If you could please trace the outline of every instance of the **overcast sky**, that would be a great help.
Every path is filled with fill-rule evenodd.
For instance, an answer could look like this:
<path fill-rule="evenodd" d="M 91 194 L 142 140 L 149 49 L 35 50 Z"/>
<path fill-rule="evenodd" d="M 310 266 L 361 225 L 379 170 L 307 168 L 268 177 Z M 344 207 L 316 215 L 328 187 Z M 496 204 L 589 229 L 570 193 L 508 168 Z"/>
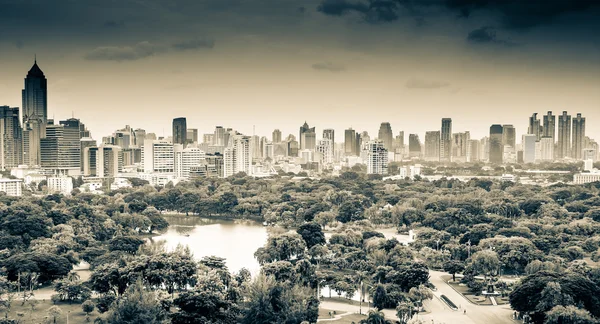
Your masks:
<path fill-rule="evenodd" d="M 377 0 L 56 0 L 0 0 L 0 105 L 20 106 L 23 80 L 36 55 L 49 83 L 49 115 L 61 120 L 73 115 L 84 122 L 98 140 L 127 124 L 166 136 L 171 135 L 171 122 L 174 117 L 187 116 L 188 127 L 198 128 L 200 133 L 211 133 L 216 125 L 231 127 L 251 136 L 255 124 L 257 135 L 270 135 L 274 127 L 296 135 L 305 120 L 321 134 L 323 128 L 335 128 L 338 142 L 343 140 L 343 129 L 350 127 L 376 136 L 381 121 L 390 121 L 393 132 L 419 133 L 422 140 L 425 130 L 439 130 L 442 116 L 453 118 L 453 132 L 470 130 L 473 138 L 484 137 L 493 123 L 514 124 L 519 135 L 526 131 L 527 119 L 533 112 L 582 113 L 587 119 L 587 134 L 600 141 L 600 51 L 600 1 L 588 0 Z"/>

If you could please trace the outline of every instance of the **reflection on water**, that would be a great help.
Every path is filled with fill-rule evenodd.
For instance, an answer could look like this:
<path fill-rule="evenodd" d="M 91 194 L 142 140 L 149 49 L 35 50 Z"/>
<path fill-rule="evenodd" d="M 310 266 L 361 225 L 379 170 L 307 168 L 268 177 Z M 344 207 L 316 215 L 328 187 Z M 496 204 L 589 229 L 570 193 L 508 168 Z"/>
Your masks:
<path fill-rule="evenodd" d="M 204 218 L 194 216 L 164 215 L 170 225 L 166 232 L 150 240 L 154 242 L 164 241 L 165 247 L 169 250 L 173 249 L 179 244 L 188 245 L 197 260 L 205 256 L 217 256 L 225 258 L 230 271 L 236 272 L 245 266 L 254 276 L 260 269 L 259 265 L 254 256 L 254 252 L 265 244 L 268 236 L 266 228 L 257 222 L 228 220 Z"/>

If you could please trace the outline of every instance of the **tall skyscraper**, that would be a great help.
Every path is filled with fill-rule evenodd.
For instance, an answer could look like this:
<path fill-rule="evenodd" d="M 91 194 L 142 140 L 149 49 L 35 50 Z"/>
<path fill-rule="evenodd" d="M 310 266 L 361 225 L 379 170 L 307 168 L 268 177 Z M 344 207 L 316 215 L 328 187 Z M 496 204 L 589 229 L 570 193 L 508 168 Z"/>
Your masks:
<path fill-rule="evenodd" d="M 556 121 L 556 116 L 552 114 L 552 111 L 548 111 L 547 115 L 543 115 L 543 136 L 547 137 L 551 137 L 553 142 L 555 141 L 556 133 L 555 135 Z"/>
<path fill-rule="evenodd" d="M 8 168 L 16 167 L 22 163 L 22 131 L 19 119 L 19 108 L 13 108 L 6 106 L 0 106 L 0 170 L 5 170 Z"/>
<path fill-rule="evenodd" d="M 452 133 L 452 162 L 470 162 L 471 155 L 470 138 L 470 132 L 466 131 L 461 133 Z"/>
<path fill-rule="evenodd" d="M 452 118 L 442 118 L 441 134 L 440 141 L 440 161 L 447 162 L 451 161 L 452 145 Z"/>
<path fill-rule="evenodd" d="M 489 163 L 503 163 L 503 129 L 502 125 L 495 124 L 490 127 L 489 146 Z"/>
<path fill-rule="evenodd" d="M 238 135 L 234 135 L 232 138 L 232 145 L 226 148 L 224 152 L 224 177 L 228 177 L 236 174 L 240 172 L 243 172 L 249 175 L 252 175 L 251 164 L 252 166 L 250 136 Z"/>
<path fill-rule="evenodd" d="M 528 134 L 531 134 L 536 135 L 536 140 L 539 141 L 543 133 L 543 128 L 540 124 L 540 120 L 537 117 L 537 113 L 534 113 L 529 119 Z"/>
<path fill-rule="evenodd" d="M 63 137 L 59 143 L 61 155 L 62 155 L 63 163 L 60 167 L 69 168 L 76 168 L 81 171 L 82 162 L 81 159 L 81 141 L 82 135 L 85 131 L 85 125 L 78 119 L 74 118 L 70 118 L 66 120 L 60 121 L 59 124 L 63 126 Z"/>
<path fill-rule="evenodd" d="M 393 150 L 393 135 L 390 123 L 388 122 L 382 122 L 379 129 L 378 135 L 378 139 L 382 141 L 383 145 L 386 150 L 391 151 Z"/>
<path fill-rule="evenodd" d="M 216 126 L 215 129 L 213 139 L 213 143 L 211 144 L 218 146 L 223 146 L 227 145 L 226 141 L 225 140 L 225 129 L 221 126 Z"/>
<path fill-rule="evenodd" d="M 404 150 L 404 145 L 405 147 L 404 140 L 404 131 L 400 131 L 398 135 L 395 137 L 394 144 L 394 149 L 395 153 L 402 153 Z M 439 157 L 439 151 L 437 154 L 438 154 Z"/>
<path fill-rule="evenodd" d="M 585 130 L 585 117 L 582 117 L 581 113 L 577 113 L 577 115 L 572 121 L 572 149 L 571 156 L 575 159 L 581 160 L 583 155 L 584 146 Z"/>
<path fill-rule="evenodd" d="M 350 155 L 357 155 L 355 149 L 356 151 L 356 131 L 351 128 L 345 130 L 345 134 L 344 151 L 345 155 L 349 156 Z"/>
<path fill-rule="evenodd" d="M 516 149 L 516 131 L 513 125 L 509 125 L 505 124 L 504 126 L 503 124 L 503 145 L 508 145 L 514 149 Z"/>
<path fill-rule="evenodd" d="M 525 134 L 522 136 L 523 156 L 523 162 L 526 163 L 534 163 L 536 159 L 536 148 L 537 136 L 534 134 Z"/>
<path fill-rule="evenodd" d="M 316 138 L 315 127 L 310 128 L 306 121 L 305 120 L 305 123 L 300 127 L 299 134 L 299 138 L 300 150 L 306 150 L 304 149 L 314 150 L 316 145 Z"/>
<path fill-rule="evenodd" d="M 425 150 L 424 159 L 427 161 L 439 161 L 440 147 L 440 131 L 427 131 L 425 134 Z"/>
<path fill-rule="evenodd" d="M 22 91 L 22 107 L 23 129 L 23 163 L 30 165 L 40 165 L 41 161 L 40 146 L 40 139 L 44 138 L 48 115 L 47 108 L 47 79 L 35 60 L 25 79 L 24 88 Z"/>
<path fill-rule="evenodd" d="M 562 115 L 557 116 L 558 118 L 558 123 L 557 142 L 555 156 L 558 159 L 562 159 L 570 156 L 571 134 L 571 116 L 566 113 L 568 112 L 563 111 Z"/>
<path fill-rule="evenodd" d="M 388 164 L 388 150 L 384 146 L 383 141 L 379 140 L 374 140 L 366 143 L 363 147 L 363 152 L 362 152 L 366 159 L 367 171 L 368 174 L 380 174 L 384 175 L 387 174 Z"/>
<path fill-rule="evenodd" d="M 272 134 L 272 141 L 274 144 L 282 142 L 282 134 L 280 130 L 279 129 L 275 129 Z"/>
<path fill-rule="evenodd" d="M 187 125 L 186 118 L 184 117 L 174 118 L 173 121 L 172 126 L 173 144 L 186 144 L 187 138 Z"/>
<path fill-rule="evenodd" d="M 482 160 L 481 155 L 481 141 L 475 139 L 471 139 L 470 141 L 471 153 L 471 161 L 474 162 L 480 161 Z"/>
<path fill-rule="evenodd" d="M 327 139 L 331 141 L 333 145 L 335 142 L 335 130 L 333 129 L 324 129 L 323 132 L 323 139 Z"/>
<path fill-rule="evenodd" d="M 420 158 L 422 154 L 422 149 L 420 140 L 418 134 L 409 134 L 409 155 L 412 159 L 413 157 L 417 158 Z"/>

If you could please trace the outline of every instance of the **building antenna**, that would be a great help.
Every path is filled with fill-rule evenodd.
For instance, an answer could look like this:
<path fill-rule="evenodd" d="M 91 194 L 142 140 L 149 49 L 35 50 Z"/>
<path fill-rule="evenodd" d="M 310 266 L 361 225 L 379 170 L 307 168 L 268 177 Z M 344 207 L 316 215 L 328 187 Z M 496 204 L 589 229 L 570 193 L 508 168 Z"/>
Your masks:
<path fill-rule="evenodd" d="M 34 61 L 35 65 L 37 62 L 37 55 L 38 54 L 34 53 Z"/>

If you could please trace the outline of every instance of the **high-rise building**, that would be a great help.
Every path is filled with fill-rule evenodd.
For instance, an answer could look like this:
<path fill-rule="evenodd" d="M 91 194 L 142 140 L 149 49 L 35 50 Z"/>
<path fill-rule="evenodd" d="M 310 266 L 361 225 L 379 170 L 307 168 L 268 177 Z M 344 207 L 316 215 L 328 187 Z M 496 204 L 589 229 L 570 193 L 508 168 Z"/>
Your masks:
<path fill-rule="evenodd" d="M 388 122 L 382 122 L 380 126 L 378 135 L 378 139 L 383 142 L 383 145 L 386 150 L 391 151 L 393 150 L 393 135 L 390 123 Z"/>
<path fill-rule="evenodd" d="M 187 140 L 187 125 L 186 118 L 184 117 L 181 117 L 173 119 L 172 126 L 173 130 L 172 131 L 173 140 L 173 144 L 186 144 Z"/>
<path fill-rule="evenodd" d="M 234 135 L 232 138 L 232 145 L 227 147 L 224 152 L 224 177 L 228 177 L 236 174 L 240 172 L 243 172 L 249 175 L 253 174 L 251 168 L 252 164 L 251 157 L 250 137 L 242 135 Z"/>
<path fill-rule="evenodd" d="M 70 118 L 59 122 L 63 127 L 63 137 L 60 143 L 60 154 L 63 155 L 63 163 L 60 167 L 71 168 L 78 168 L 80 172 L 82 165 L 81 156 L 82 156 L 81 149 L 81 140 L 82 136 L 85 132 L 85 126 L 79 119 L 73 118 Z"/>
<path fill-rule="evenodd" d="M 145 173 L 158 173 L 173 174 L 175 169 L 174 162 L 174 150 L 173 143 L 165 140 L 156 140 L 146 139 L 144 143 L 142 154 L 142 164 Z"/>
<path fill-rule="evenodd" d="M 489 163 L 503 163 L 503 149 L 504 147 L 502 142 L 503 138 L 503 129 L 502 125 L 495 124 L 490 127 L 489 146 Z"/>
<path fill-rule="evenodd" d="M 516 149 L 516 131 L 513 125 L 509 125 L 505 124 L 504 126 L 503 124 L 503 145 L 507 145 L 513 148 L 514 149 Z"/>
<path fill-rule="evenodd" d="M 123 166 L 122 155 L 120 154 L 121 148 L 117 146 L 113 145 L 102 145 L 97 148 L 96 159 L 96 176 L 101 177 L 114 177 L 118 175 L 118 173 L 122 171 Z"/>
<path fill-rule="evenodd" d="M 306 121 L 305 122 L 300 128 L 299 134 L 299 138 L 300 150 L 314 150 L 316 145 L 316 136 L 315 127 L 310 128 Z"/>
<path fill-rule="evenodd" d="M 22 91 L 22 107 L 23 129 L 23 163 L 32 166 L 41 164 L 40 140 L 45 137 L 48 112 L 47 111 L 47 80 L 44 74 L 35 61 L 33 65 L 26 76 L 24 88 Z"/>
<path fill-rule="evenodd" d="M 562 159 L 570 156 L 571 146 L 571 116 L 566 113 L 568 112 L 563 111 L 562 115 L 557 116 L 558 118 L 558 125 L 557 140 L 555 156 L 558 159 Z"/>
<path fill-rule="evenodd" d="M 322 166 L 325 166 L 330 164 L 333 163 L 333 156 L 334 156 L 332 140 L 328 138 L 324 138 L 322 141 L 321 139 L 317 145 L 316 150 L 316 151 L 319 155 L 319 161 Z"/>
<path fill-rule="evenodd" d="M 394 151 L 397 153 L 402 153 L 404 150 L 404 145 L 405 147 L 404 140 L 404 131 L 400 131 L 398 135 L 395 137 L 394 144 Z M 438 154 L 439 157 L 439 151 L 437 154 Z"/>
<path fill-rule="evenodd" d="M 470 136 L 470 132 L 466 131 L 461 133 L 452 133 L 452 162 L 470 162 L 471 157 Z"/>
<path fill-rule="evenodd" d="M 13 108 L 6 106 L 0 106 L 0 170 L 5 170 L 8 168 L 12 168 L 16 167 L 22 163 L 22 131 L 19 119 L 19 108 Z"/>
<path fill-rule="evenodd" d="M 547 115 L 543 115 L 543 136 L 547 137 L 551 137 L 553 142 L 555 141 L 555 136 L 556 120 L 556 116 L 552 114 L 552 111 L 548 111 Z"/>
<path fill-rule="evenodd" d="M 442 122 L 440 138 L 440 161 L 447 162 L 451 161 L 452 145 L 452 118 L 442 118 Z"/>
<path fill-rule="evenodd" d="M 187 143 L 198 143 L 198 129 L 194 128 L 188 128 L 187 130 L 186 137 Z"/>
<path fill-rule="evenodd" d="M 540 147 L 540 153 L 539 160 L 542 161 L 553 161 L 555 155 L 554 154 L 554 142 L 553 138 L 548 136 L 548 137 L 545 136 L 540 139 L 539 143 Z"/>
<path fill-rule="evenodd" d="M 420 158 L 422 154 L 422 151 L 421 142 L 419 138 L 418 134 L 409 134 L 409 156 L 412 158 Z"/>
<path fill-rule="evenodd" d="M 571 155 L 574 159 L 581 160 L 583 155 L 584 144 L 585 132 L 585 117 L 582 117 L 581 113 L 577 113 L 576 117 L 572 119 L 572 144 Z"/>
<path fill-rule="evenodd" d="M 529 118 L 529 124 L 527 133 L 530 134 L 536 135 L 536 139 L 538 142 L 543 133 L 543 128 L 540 123 L 540 121 L 537 117 L 537 113 L 535 113 L 530 117 Z"/>
<path fill-rule="evenodd" d="M 275 143 L 281 143 L 282 141 L 282 134 L 280 130 L 279 129 L 275 129 L 272 134 L 272 142 Z"/>
<path fill-rule="evenodd" d="M 385 149 L 383 141 L 379 140 L 374 140 L 366 143 L 363 147 L 362 155 L 365 156 L 368 174 L 379 174 L 383 175 L 387 174 L 388 170 L 388 151 L 389 150 Z"/>
<path fill-rule="evenodd" d="M 192 168 L 200 165 L 205 158 L 205 152 L 199 148 L 193 147 L 189 147 L 183 148 L 183 144 L 174 144 L 174 156 L 175 176 L 178 178 L 182 178 L 186 179 L 190 178 L 190 173 Z"/>
<path fill-rule="evenodd" d="M 221 126 L 216 126 L 214 133 L 213 140 L 212 144 L 218 146 L 223 146 L 227 145 L 227 143 L 225 139 L 225 129 Z"/>
<path fill-rule="evenodd" d="M 479 140 L 473 139 L 471 141 L 470 139 L 471 153 L 471 161 L 474 162 L 480 161 L 482 160 L 481 155 L 481 143 Z"/>
<path fill-rule="evenodd" d="M 85 173 L 86 153 L 86 149 L 91 148 L 95 148 L 97 145 L 96 141 L 89 137 L 82 137 L 80 141 L 81 161 L 81 169 L 80 169 L 83 173 L 83 175 L 90 175 Z M 94 165 L 94 169 L 95 171 L 95 167 Z"/>
<path fill-rule="evenodd" d="M 425 134 L 425 150 L 424 159 L 427 161 L 439 161 L 440 147 L 440 131 L 427 131 Z"/>
<path fill-rule="evenodd" d="M 344 152 L 346 156 L 353 156 L 357 155 L 356 152 L 356 145 L 357 147 L 356 139 L 356 135 L 357 135 L 356 131 L 351 128 L 345 130 Z"/>
<path fill-rule="evenodd" d="M 330 140 L 332 145 L 335 144 L 335 130 L 333 129 L 324 129 L 323 132 L 323 139 L 326 139 Z"/>
<path fill-rule="evenodd" d="M 523 162 L 526 163 L 534 163 L 536 160 L 536 146 L 537 136 L 534 134 L 525 134 L 522 136 L 523 156 Z"/>
<path fill-rule="evenodd" d="M 96 176 L 98 155 L 99 148 L 94 146 L 94 147 L 85 147 L 83 153 L 83 175 L 88 176 Z"/>

